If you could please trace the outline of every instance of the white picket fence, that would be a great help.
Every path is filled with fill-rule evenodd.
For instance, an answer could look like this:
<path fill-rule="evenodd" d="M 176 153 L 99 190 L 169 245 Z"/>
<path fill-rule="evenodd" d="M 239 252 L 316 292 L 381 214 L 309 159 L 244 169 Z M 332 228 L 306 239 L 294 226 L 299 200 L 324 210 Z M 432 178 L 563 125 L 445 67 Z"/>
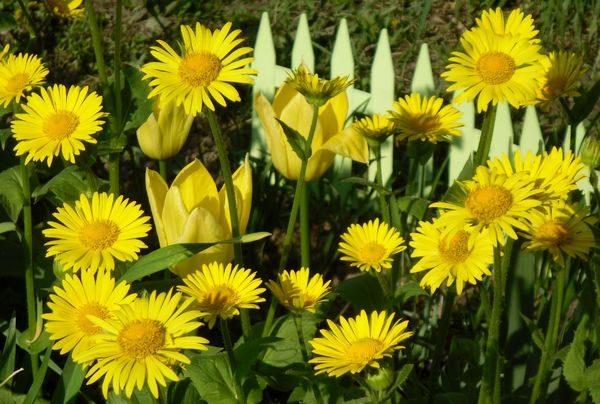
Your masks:
<path fill-rule="evenodd" d="M 381 29 L 371 69 L 370 86 L 369 91 L 352 88 L 348 88 L 349 114 L 358 111 L 365 113 L 381 113 L 389 110 L 396 99 L 394 65 L 387 30 Z M 531 151 L 537 153 L 544 144 L 535 106 L 527 106 L 518 145 L 516 140 L 509 108 L 507 104 L 500 104 L 497 113 L 490 155 L 495 156 L 504 153 L 510 153 L 518 148 L 524 152 Z M 255 59 L 252 65 L 258 72 L 253 89 L 254 96 L 261 91 L 269 100 L 273 97 L 276 88 L 280 86 L 288 75 L 290 68 L 277 65 L 275 51 L 268 13 L 264 12 L 261 18 L 254 50 Z M 480 132 L 475 126 L 475 105 L 471 102 L 454 105 L 463 113 L 463 124 L 462 135 L 451 143 L 448 171 L 449 181 L 453 181 L 460 173 L 471 153 L 477 149 Z M 344 75 L 354 78 L 354 61 L 351 41 L 346 20 L 341 18 L 338 28 L 330 62 L 330 77 Z M 314 72 L 314 53 L 306 14 L 301 14 L 297 28 L 291 56 L 291 69 L 303 63 Z M 412 80 L 411 91 L 427 95 L 434 93 L 436 86 L 435 77 L 439 77 L 439 73 L 434 76 L 431 65 L 428 44 L 422 44 L 419 53 Z M 269 156 L 262 127 L 256 113 L 253 110 L 251 155 L 258 157 Z M 405 152 L 405 148 L 394 150 L 391 138 L 382 149 L 384 181 L 392 175 L 393 165 L 393 153 Z M 580 144 L 585 133 L 585 128 L 581 124 L 576 131 L 576 144 Z M 350 162 L 340 158 L 335 161 L 338 169 L 347 170 Z M 591 189 L 588 179 L 581 181 L 580 186 L 588 195 Z M 426 176 L 431 176 L 433 169 L 431 160 L 426 168 Z M 370 169 L 370 176 L 374 176 L 374 164 Z"/>

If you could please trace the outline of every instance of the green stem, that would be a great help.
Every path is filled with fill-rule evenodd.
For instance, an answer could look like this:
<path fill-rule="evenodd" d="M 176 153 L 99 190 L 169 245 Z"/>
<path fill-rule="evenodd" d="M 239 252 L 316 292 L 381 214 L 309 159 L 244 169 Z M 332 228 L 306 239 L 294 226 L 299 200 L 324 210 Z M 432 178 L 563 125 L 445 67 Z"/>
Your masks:
<path fill-rule="evenodd" d="M 566 269 L 561 267 L 557 272 L 553 283 L 551 303 L 548 326 L 541 355 L 539 367 L 534 380 L 534 385 L 530 401 L 531 404 L 540 403 L 544 403 L 547 387 L 548 378 L 552 365 L 551 359 L 555 352 L 556 352 L 560 321 L 564 296 Z"/>
<path fill-rule="evenodd" d="M 484 116 L 480 138 L 479 144 L 474 158 L 474 168 L 484 164 L 487 161 L 492 142 L 494 128 L 497 109 L 497 105 L 489 106 Z"/>
<path fill-rule="evenodd" d="M 308 348 L 304 336 L 302 322 L 301 314 L 297 313 L 292 313 L 292 317 L 294 322 L 297 333 L 299 343 L 304 363 L 308 363 L 309 357 Z M 312 383 L 311 384 L 311 388 L 316 399 L 317 403 L 323 403 L 323 399 L 320 392 L 319 388 Z"/>
<path fill-rule="evenodd" d="M 246 402 L 245 401 L 242 390 L 239 384 L 235 375 L 236 366 L 236 362 L 234 354 L 230 331 L 226 320 L 220 317 L 220 328 L 225 349 L 227 354 L 231 369 L 233 373 L 234 384 L 234 388 L 237 394 L 240 403 Z"/>
<path fill-rule="evenodd" d="M 589 180 L 592 187 L 594 196 L 596 200 L 596 209 L 600 209 L 600 192 L 598 188 L 599 180 L 598 181 L 598 176 L 595 169 L 592 167 L 590 167 L 590 173 Z"/>
<path fill-rule="evenodd" d="M 121 69 L 121 36 L 122 4 L 122 0 L 116 0 L 115 7 L 114 43 L 115 49 L 113 71 L 114 69 L 114 87 L 116 126 L 116 133 L 120 133 L 122 122 L 122 109 L 121 86 L 121 81 L 120 77 Z"/>
<path fill-rule="evenodd" d="M 35 38 L 36 36 L 35 23 L 34 25 L 33 19 L 26 6 L 23 1 L 24 0 L 18 0 L 19 5 L 22 10 L 24 16 L 27 21 L 27 28 L 31 38 Z"/>
<path fill-rule="evenodd" d="M 375 155 L 376 161 L 376 179 L 379 186 L 378 193 L 381 213 L 383 221 L 391 225 L 389 209 L 384 193 L 383 194 L 384 184 L 382 175 L 381 156 L 381 145 L 379 144 L 373 147 L 373 151 Z"/>
<path fill-rule="evenodd" d="M 168 182 L 168 169 L 167 160 L 158 160 L 159 170 L 159 172 L 161 176 L 165 182 Z"/>
<path fill-rule="evenodd" d="M 110 193 L 119 194 L 120 188 L 120 153 L 111 153 L 109 156 L 109 177 Z"/>
<path fill-rule="evenodd" d="M 449 289 L 443 303 L 443 309 L 440 321 L 435 349 L 433 355 L 432 365 L 429 380 L 429 403 L 433 403 L 435 398 L 435 393 L 437 381 L 440 373 L 445 344 L 451 321 L 452 310 L 455 298 L 455 293 Z"/>
<path fill-rule="evenodd" d="M 304 186 L 302 194 L 302 198 L 300 204 L 300 224 L 301 246 L 301 266 L 306 268 L 310 268 L 310 232 L 309 209 L 309 191 L 307 186 Z"/>
<path fill-rule="evenodd" d="M 93 0 L 85 0 L 85 5 L 87 16 L 88 25 L 90 30 L 97 68 L 101 84 L 104 88 L 108 88 L 108 82 L 102 44 L 101 33 L 99 28 L 95 11 L 93 4 Z"/>

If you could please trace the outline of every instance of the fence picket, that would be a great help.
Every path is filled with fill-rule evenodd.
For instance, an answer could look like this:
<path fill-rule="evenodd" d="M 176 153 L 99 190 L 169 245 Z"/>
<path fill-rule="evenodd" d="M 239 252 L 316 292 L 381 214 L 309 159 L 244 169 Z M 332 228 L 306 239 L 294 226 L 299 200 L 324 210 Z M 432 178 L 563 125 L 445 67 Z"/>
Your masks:
<path fill-rule="evenodd" d="M 519 147 L 522 153 L 526 154 L 528 151 L 536 154 L 543 149 L 544 144 L 541 130 L 535 107 L 531 106 L 528 106 L 525 113 L 521 135 L 519 141 Z"/>
<path fill-rule="evenodd" d="M 451 142 L 449 150 L 450 155 L 448 167 L 448 182 L 451 184 L 460 174 L 471 155 L 477 148 L 480 135 L 480 131 L 475 128 L 475 106 L 472 101 L 453 104 L 462 114 L 461 120 L 463 124 L 460 137 L 456 138 Z M 460 93 L 456 92 L 453 97 L 455 99 Z"/>
<path fill-rule="evenodd" d="M 301 13 L 292 49 L 291 62 L 291 68 L 297 68 L 302 63 L 312 72 L 314 72 L 314 54 L 311 37 L 306 14 Z"/>
<path fill-rule="evenodd" d="M 509 105 L 505 102 L 498 103 L 492 141 L 489 154 L 490 157 L 499 156 L 506 153 L 509 153 L 514 137 L 512 122 Z"/>

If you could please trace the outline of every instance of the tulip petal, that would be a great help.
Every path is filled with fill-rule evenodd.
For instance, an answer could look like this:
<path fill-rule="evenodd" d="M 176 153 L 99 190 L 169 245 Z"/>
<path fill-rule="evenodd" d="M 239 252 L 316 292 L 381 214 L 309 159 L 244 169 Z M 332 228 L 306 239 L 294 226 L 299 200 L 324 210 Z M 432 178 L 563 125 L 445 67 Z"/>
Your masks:
<path fill-rule="evenodd" d="M 321 148 L 315 152 L 315 155 L 320 152 L 326 150 L 365 164 L 367 164 L 369 160 L 369 156 L 368 145 L 363 136 L 362 136 L 350 127 L 349 127 L 344 130 L 331 137 Z"/>
<path fill-rule="evenodd" d="M 145 181 L 146 185 L 146 189 L 153 218 L 160 245 L 162 247 L 167 245 L 166 237 L 162 219 L 162 215 L 164 207 L 165 198 L 168 191 L 168 186 L 159 174 L 153 170 L 147 169 Z"/>
<path fill-rule="evenodd" d="M 187 211 L 192 211 L 196 206 L 201 206 L 209 211 L 218 218 L 220 213 L 219 202 L 219 198 L 216 185 L 209 172 L 199 160 L 195 159 L 181 170 L 173 182 L 171 187 L 178 187 Z"/>
<path fill-rule="evenodd" d="M 152 112 L 145 122 L 138 128 L 136 133 L 138 142 L 141 149 L 145 155 L 153 159 L 160 160 L 164 158 L 161 148 L 159 126 L 155 116 Z"/>
<path fill-rule="evenodd" d="M 325 137 L 324 142 L 326 142 L 334 135 L 343 130 L 347 118 L 349 106 L 346 92 L 338 94 L 338 95 L 327 102 L 324 106 L 320 108 L 319 114 L 320 122 L 323 128 L 323 132 Z"/>
<path fill-rule="evenodd" d="M 179 188 L 172 185 L 166 194 L 162 216 L 167 245 L 173 244 L 181 242 L 181 238 L 184 232 L 184 226 L 188 218 L 189 213 L 184 204 L 181 193 Z"/>
<path fill-rule="evenodd" d="M 286 148 L 287 141 L 279 124 L 275 119 L 276 115 L 269 101 L 260 92 L 255 98 L 254 106 L 265 132 L 267 144 L 271 155 L 271 160 L 278 171 L 287 178 L 293 179 L 288 169 L 288 152 Z M 292 156 L 297 159 L 296 155 Z"/>
<path fill-rule="evenodd" d="M 246 229 L 250 214 L 252 199 L 252 169 L 247 155 L 244 162 L 233 175 L 233 179 L 236 201 L 240 234 L 244 234 Z M 223 210 L 221 214 L 221 222 L 224 228 L 231 229 L 231 223 L 227 195 L 224 185 L 219 191 L 220 205 Z"/>

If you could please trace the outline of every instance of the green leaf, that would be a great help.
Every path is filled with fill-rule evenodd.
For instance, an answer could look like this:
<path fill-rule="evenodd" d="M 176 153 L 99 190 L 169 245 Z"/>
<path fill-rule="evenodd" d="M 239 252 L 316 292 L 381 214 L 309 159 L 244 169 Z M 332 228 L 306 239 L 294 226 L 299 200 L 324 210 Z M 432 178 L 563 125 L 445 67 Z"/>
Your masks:
<path fill-rule="evenodd" d="M 190 404 L 195 404 L 200 402 L 201 398 L 198 391 L 194 386 L 190 378 L 185 378 L 175 383 L 171 383 L 168 385 L 167 398 L 167 403 Z"/>
<path fill-rule="evenodd" d="M 8 215 L 13 222 L 17 221 L 23 205 L 23 194 L 20 171 L 20 166 L 15 166 L 1 172 L 0 175 L 0 202 Z"/>
<path fill-rule="evenodd" d="M 309 151 L 310 145 L 308 145 L 306 140 L 299 132 L 294 129 L 290 127 L 284 122 L 276 118 L 275 118 L 280 124 L 283 130 L 287 140 L 290 145 L 292 149 L 300 159 L 304 161 L 308 159 L 311 153 Z"/>
<path fill-rule="evenodd" d="M 17 229 L 15 223 L 11 222 L 3 222 L 1 223 L 0 224 L 0 234 L 1 234 L 13 231 L 17 231 Z"/>
<path fill-rule="evenodd" d="M 12 29 L 16 27 L 17 23 L 15 19 L 12 14 L 13 13 L 7 12 L 0 12 L 0 33 L 3 33 Z"/>
<path fill-rule="evenodd" d="M 600 78 L 586 93 L 577 98 L 573 107 L 571 111 L 571 118 L 575 126 L 587 118 L 589 114 L 593 111 L 595 106 L 597 102 L 600 97 Z"/>
<path fill-rule="evenodd" d="M 414 366 L 413 364 L 405 364 L 397 373 L 396 378 L 390 390 L 394 390 L 402 387 L 402 386 L 412 371 Z"/>
<path fill-rule="evenodd" d="M 234 348 L 234 355 L 236 359 L 237 368 L 236 369 L 236 375 L 240 378 L 242 378 L 249 374 L 252 367 L 265 349 L 275 346 L 282 339 L 272 336 L 265 337 L 249 338 L 248 340 L 240 339 Z"/>
<path fill-rule="evenodd" d="M 461 171 L 459 175 L 454 182 L 449 188 L 442 199 L 444 201 L 455 201 L 460 199 L 464 193 L 463 189 L 460 184 L 460 181 L 463 181 L 472 178 L 475 172 L 473 157 L 472 153 L 467 160 Z"/>
<path fill-rule="evenodd" d="M 568 353 L 563 363 L 563 374 L 570 387 L 577 392 L 583 391 L 586 387 L 585 362 L 584 358 L 585 352 L 585 341 L 587 337 L 587 316 L 584 317 L 577 328 Z"/>
<path fill-rule="evenodd" d="M 300 344 L 296 327 L 291 313 L 277 319 L 274 324 L 270 337 L 276 337 L 279 341 L 271 346 L 264 355 L 263 362 L 269 365 L 280 367 L 285 367 L 294 364 L 304 364 L 301 352 Z M 304 312 L 301 317 L 303 334 L 305 341 L 310 341 L 313 337 L 316 331 L 316 326 L 320 319 L 316 313 Z"/>
<path fill-rule="evenodd" d="M 395 296 L 396 300 L 400 306 L 410 299 L 414 297 L 428 295 L 427 291 L 420 287 L 418 283 L 414 281 L 410 281 L 397 288 Z"/>
<path fill-rule="evenodd" d="M 85 377 L 85 372 L 82 366 L 74 362 L 69 355 L 69 357 L 65 364 L 59 381 L 52 399 L 52 404 L 59 403 L 75 403 L 76 401 L 77 395 Z"/>
<path fill-rule="evenodd" d="M 9 128 L 3 128 L 1 129 L 0 130 L 0 143 L 2 150 L 5 150 L 6 145 L 6 141 L 11 137 L 12 133 L 11 129 Z M 1 117 L 1 113 L 0 115 Z"/>
<path fill-rule="evenodd" d="M 343 280 L 337 288 L 336 291 L 342 298 L 351 303 L 356 312 L 362 309 L 369 311 L 385 309 L 386 303 L 383 290 L 375 277 L 367 273 Z"/>
<path fill-rule="evenodd" d="M 427 211 L 428 207 L 431 202 L 425 199 L 417 197 L 411 196 L 404 196 L 397 199 L 397 205 L 399 210 L 408 214 L 420 220 L 424 218 Z"/>
<path fill-rule="evenodd" d="M 97 178 L 89 178 L 89 174 L 82 171 L 76 166 L 68 166 L 55 176 L 34 191 L 31 196 L 37 199 L 51 191 L 61 202 L 70 202 L 78 199 L 83 192 L 89 196 L 97 189 Z"/>
<path fill-rule="evenodd" d="M 202 399 L 210 403 L 221 404 L 238 403 L 239 399 L 237 396 L 234 386 L 235 381 L 225 353 L 221 352 L 216 354 L 205 354 L 195 355 L 192 360 L 190 365 L 186 367 L 184 374 L 191 379 L 193 384 L 200 394 Z"/>
<path fill-rule="evenodd" d="M 33 404 L 35 401 L 39 393 L 46 375 L 49 363 L 52 348 L 50 345 L 46 350 L 46 351 L 41 364 L 23 402 L 23 404 Z"/>
<path fill-rule="evenodd" d="M 142 80 L 143 75 L 137 66 L 127 64 L 122 68 L 131 97 L 130 102 L 125 104 L 124 113 L 124 121 L 125 122 L 124 130 L 135 130 L 145 122 L 152 112 L 153 101 L 147 98 L 150 91 L 147 81 Z"/>
<path fill-rule="evenodd" d="M 6 340 L 0 358 L 0 382 L 5 380 L 14 372 L 16 351 L 16 338 L 17 334 L 16 325 L 16 317 L 14 313 L 13 313 L 9 322 L 8 327 L 6 334 Z"/>

